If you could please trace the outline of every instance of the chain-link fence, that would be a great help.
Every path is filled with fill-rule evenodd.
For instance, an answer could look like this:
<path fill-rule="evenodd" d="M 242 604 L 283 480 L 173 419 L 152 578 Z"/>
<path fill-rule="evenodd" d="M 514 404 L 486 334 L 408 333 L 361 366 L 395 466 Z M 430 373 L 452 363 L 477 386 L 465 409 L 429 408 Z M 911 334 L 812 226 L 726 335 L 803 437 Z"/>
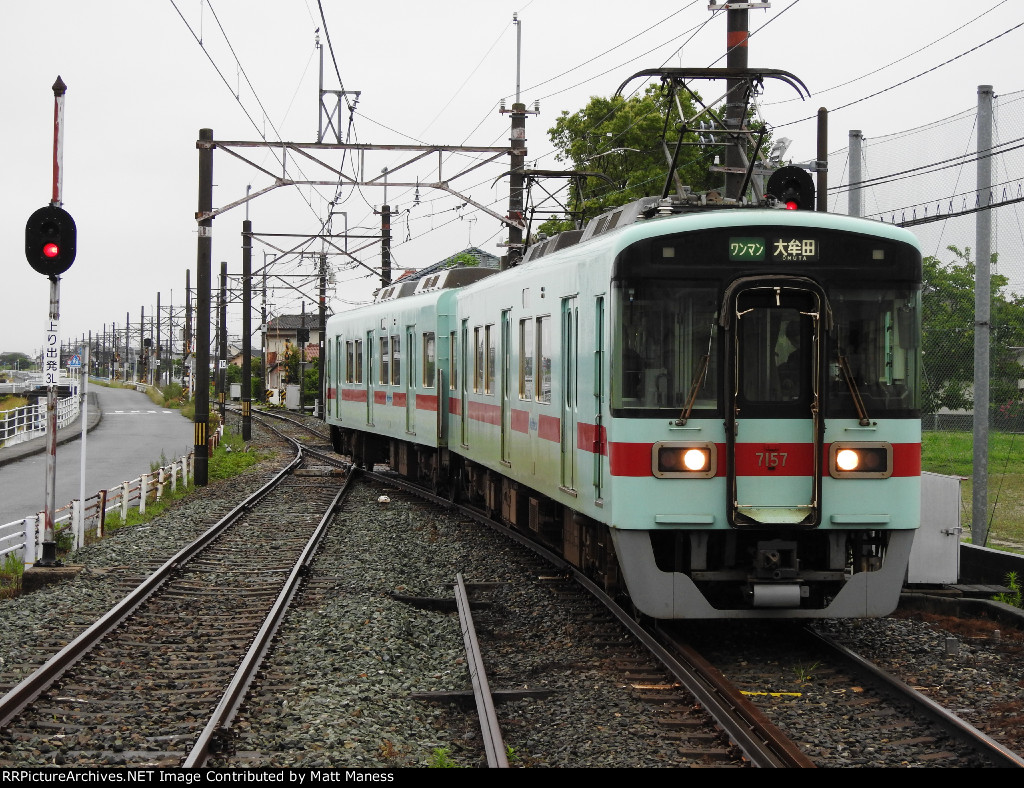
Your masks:
<path fill-rule="evenodd" d="M 864 217 L 907 226 L 919 239 L 926 259 L 923 304 L 923 426 L 925 430 L 925 466 L 968 478 L 972 473 L 970 433 L 974 423 L 974 271 L 978 209 L 991 202 L 991 250 L 997 258 L 992 267 L 991 338 L 990 342 L 989 475 L 990 541 L 1024 541 L 1024 476 L 1014 469 L 1024 444 L 1024 421 L 1024 175 L 1024 91 L 994 98 L 991 154 L 993 187 L 987 200 L 977 193 L 978 121 L 977 96 L 956 98 L 956 103 L 974 106 L 915 128 L 875 138 L 863 127 L 860 200 Z M 850 151 L 854 144 L 830 153 L 828 210 L 846 214 L 850 201 Z M 969 498 L 963 508 L 965 522 L 971 518 Z"/>

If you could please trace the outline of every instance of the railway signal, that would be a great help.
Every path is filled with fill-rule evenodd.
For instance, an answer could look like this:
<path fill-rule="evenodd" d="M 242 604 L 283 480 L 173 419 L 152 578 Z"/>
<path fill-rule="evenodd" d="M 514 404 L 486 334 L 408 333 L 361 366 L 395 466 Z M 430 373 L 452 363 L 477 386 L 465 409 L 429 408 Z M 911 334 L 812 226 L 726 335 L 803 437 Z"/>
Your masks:
<path fill-rule="evenodd" d="M 800 167 L 788 166 L 775 171 L 769 178 L 766 190 L 769 195 L 777 200 L 786 210 L 814 210 L 815 189 L 813 181 L 809 173 Z"/>
<path fill-rule="evenodd" d="M 59 276 L 68 270 L 75 260 L 77 228 L 70 214 L 62 208 L 54 205 L 47 205 L 34 212 L 27 221 L 25 233 L 25 250 L 27 261 L 34 270 L 49 277 Z"/>

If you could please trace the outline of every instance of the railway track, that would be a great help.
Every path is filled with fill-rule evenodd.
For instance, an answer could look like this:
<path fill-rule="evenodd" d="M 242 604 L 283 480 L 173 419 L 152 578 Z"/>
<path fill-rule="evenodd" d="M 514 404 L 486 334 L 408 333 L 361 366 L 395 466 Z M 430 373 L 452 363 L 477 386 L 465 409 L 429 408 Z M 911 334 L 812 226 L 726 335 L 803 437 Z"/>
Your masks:
<path fill-rule="evenodd" d="M 919 766 L 1019 768 L 1024 765 L 1024 757 L 965 722 L 949 708 L 929 698 L 896 677 L 811 627 L 789 626 L 726 628 L 716 625 L 687 626 L 671 625 L 665 631 L 667 639 L 696 645 L 685 647 L 700 649 L 767 716 L 797 742 L 817 765 L 830 767 L 911 765 Z"/>
<path fill-rule="evenodd" d="M 51 753 L 53 764 L 82 766 L 115 764 L 154 767 L 203 765 L 216 739 L 229 724 L 260 660 L 341 496 L 343 482 L 334 472 L 310 468 L 300 448 L 293 462 L 191 544 L 170 559 L 111 610 L 0 699 L 0 766 L 19 766 L 22 744 Z"/>
<path fill-rule="evenodd" d="M 719 650 L 707 649 L 706 658 L 739 685 L 717 702 L 740 710 L 735 722 L 715 722 L 701 695 L 718 680 L 714 668 L 669 667 L 646 652 L 640 634 L 629 634 L 615 617 L 597 607 L 561 564 L 552 569 L 512 548 L 503 537 L 483 538 L 466 513 L 425 505 L 388 474 L 376 482 L 359 482 L 314 564 L 303 564 L 303 582 L 258 674 L 234 680 L 245 705 L 221 703 L 228 674 L 207 681 L 198 661 L 215 662 L 218 637 L 195 659 L 163 659 L 167 674 L 132 672 L 130 645 L 101 646 L 31 705 L 45 712 L 26 728 L 6 728 L 0 736 L 0 759 L 15 766 L 45 758 L 52 765 L 108 764 L 189 765 L 183 741 L 210 727 L 208 766 L 388 767 L 429 765 L 431 751 L 447 753 L 461 765 L 486 764 L 476 715 L 461 706 L 472 693 L 458 617 L 430 607 L 430 600 L 453 599 L 452 578 L 463 571 L 498 720 L 513 766 L 621 766 L 626 751 L 632 765 L 821 766 L 896 765 L 902 762 L 862 756 L 862 752 L 895 746 L 906 763 L 994 765 L 971 754 L 962 759 L 946 733 L 918 728 L 907 712 L 880 712 L 882 702 L 849 688 L 868 684 L 814 664 L 820 658 L 796 654 L 790 641 L 781 643 L 789 661 L 804 660 L 807 685 L 798 703 L 784 692 L 760 696 L 761 690 L 788 688 L 787 678 L 770 678 L 767 638 L 749 632 L 741 644 L 722 636 Z M 187 619 L 213 579 L 235 582 L 235 567 L 210 559 L 200 578 L 176 597 L 178 624 Z M 160 623 L 145 631 L 123 627 L 142 643 L 195 638 L 195 626 L 178 633 Z M 216 723 L 189 709 L 184 700 L 196 683 L 209 713 L 218 705 L 227 710 Z M 110 693 L 100 702 L 88 703 L 84 693 L 105 681 Z M 851 754 L 823 742 L 844 727 L 841 744 L 861 747 Z M 733 665 L 743 660 L 762 669 L 756 676 L 733 673 Z M 779 708 L 797 709 L 805 727 L 793 729 Z M 758 729 L 749 719 L 752 707 L 778 728 Z M 804 749 L 786 755 L 783 730 Z M 855 701 L 844 709 L 825 705 L 845 694 Z M 144 724 L 158 706 L 172 717 Z M 142 688 L 147 700 L 131 700 L 135 687 Z M 240 662 L 242 649 L 223 661 Z M 282 565 L 262 577 L 287 573 Z M 102 717 L 90 707 L 108 705 Z M 319 451 L 325 436 L 312 439 Z M 227 624 L 219 640 L 229 640 Z"/>

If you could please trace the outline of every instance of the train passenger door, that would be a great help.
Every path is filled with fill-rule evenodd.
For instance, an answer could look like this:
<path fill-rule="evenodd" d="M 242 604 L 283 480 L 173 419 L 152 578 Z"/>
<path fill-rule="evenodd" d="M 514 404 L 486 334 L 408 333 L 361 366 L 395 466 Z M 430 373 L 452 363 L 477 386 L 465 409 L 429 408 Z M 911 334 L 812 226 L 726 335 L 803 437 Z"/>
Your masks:
<path fill-rule="evenodd" d="M 605 351 L 603 342 L 604 338 L 604 296 L 599 296 L 596 301 L 594 356 L 594 374 L 593 387 L 595 414 L 593 456 L 594 456 L 593 481 L 595 500 L 599 502 L 603 500 L 604 448 L 604 442 L 603 409 L 605 404 L 604 397 L 604 375 Z"/>
<path fill-rule="evenodd" d="M 461 356 L 460 395 L 460 442 L 463 447 L 468 447 L 468 389 L 469 381 L 472 375 L 471 368 L 468 362 L 470 357 L 468 320 L 464 319 L 462 323 L 461 334 L 461 346 L 460 350 Z"/>
<path fill-rule="evenodd" d="M 416 393 L 415 389 L 417 372 L 416 360 L 415 325 L 407 326 L 406 333 L 405 388 L 406 398 L 406 433 L 415 434 L 416 408 Z"/>
<path fill-rule="evenodd" d="M 369 331 L 366 335 L 366 357 L 364 373 L 365 375 L 366 399 L 366 424 L 373 426 L 374 372 L 374 360 L 375 356 L 374 345 L 374 331 Z"/>
<path fill-rule="evenodd" d="M 510 464 L 511 420 L 512 403 L 511 398 L 511 363 L 510 356 L 512 343 L 511 338 L 511 321 L 510 310 L 503 310 L 501 314 L 501 383 L 501 463 Z"/>
<path fill-rule="evenodd" d="M 725 295 L 733 326 L 731 406 L 729 412 L 733 427 L 728 432 L 731 521 L 737 525 L 771 524 L 818 525 L 821 486 L 822 444 L 820 413 L 822 378 L 822 325 L 828 314 L 824 295 L 811 281 L 795 278 L 783 287 L 772 283 L 780 280 L 753 278 L 734 284 Z"/>
<path fill-rule="evenodd" d="M 561 330 L 562 343 L 561 350 L 561 378 L 561 488 L 567 491 L 575 491 L 576 471 L 577 417 L 577 348 L 578 310 L 575 296 L 562 299 Z"/>

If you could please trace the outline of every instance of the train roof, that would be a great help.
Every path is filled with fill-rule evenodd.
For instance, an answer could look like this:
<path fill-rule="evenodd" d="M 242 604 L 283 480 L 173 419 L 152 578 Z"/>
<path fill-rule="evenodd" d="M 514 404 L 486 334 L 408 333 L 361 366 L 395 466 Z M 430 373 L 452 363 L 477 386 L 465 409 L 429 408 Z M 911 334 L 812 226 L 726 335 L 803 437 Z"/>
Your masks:
<path fill-rule="evenodd" d="M 536 261 L 550 254 L 618 232 L 621 239 L 616 245 L 622 247 L 641 239 L 671 233 L 716 228 L 773 225 L 787 227 L 810 227 L 858 233 L 907 243 L 920 250 L 920 245 L 915 235 L 905 228 L 879 221 L 844 215 L 806 210 L 789 210 L 779 207 L 727 205 L 695 205 L 687 202 L 650 197 L 608 210 L 591 220 L 584 229 L 564 232 L 529 247 L 523 259 L 524 264 Z"/>

